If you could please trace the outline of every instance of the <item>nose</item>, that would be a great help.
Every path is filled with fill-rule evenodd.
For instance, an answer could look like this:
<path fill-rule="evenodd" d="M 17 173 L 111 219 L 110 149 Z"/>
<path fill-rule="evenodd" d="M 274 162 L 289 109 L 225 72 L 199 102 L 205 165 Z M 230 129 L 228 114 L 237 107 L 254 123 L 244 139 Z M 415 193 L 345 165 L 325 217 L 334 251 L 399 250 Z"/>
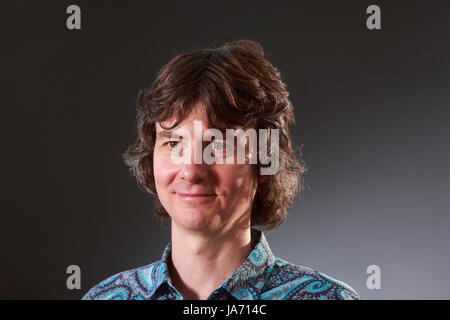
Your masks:
<path fill-rule="evenodd" d="M 190 150 L 189 161 L 183 161 L 180 167 L 179 175 L 181 179 L 191 183 L 197 183 L 206 179 L 210 173 L 208 168 L 209 166 L 203 160 L 203 150 L 202 141 L 195 146 L 193 145 L 188 146 Z M 197 156 L 195 156 L 194 152 L 197 152 Z"/>
<path fill-rule="evenodd" d="M 194 184 L 194 183 L 198 183 L 207 179 L 209 172 L 207 171 L 209 171 L 205 164 L 195 164 L 191 163 L 193 164 L 182 164 L 181 167 L 180 172 L 179 174 L 181 179 L 191 183 Z"/>

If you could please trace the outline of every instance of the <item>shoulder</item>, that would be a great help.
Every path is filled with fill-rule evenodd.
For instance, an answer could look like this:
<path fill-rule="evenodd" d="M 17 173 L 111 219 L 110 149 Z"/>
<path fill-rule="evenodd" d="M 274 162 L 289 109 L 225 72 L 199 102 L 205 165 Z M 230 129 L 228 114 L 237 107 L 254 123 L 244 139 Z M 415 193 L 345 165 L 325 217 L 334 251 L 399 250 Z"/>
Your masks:
<path fill-rule="evenodd" d="M 261 299 L 272 299 L 295 300 L 311 299 L 326 300 L 359 300 L 360 296 L 354 289 L 347 284 L 331 277 L 323 273 L 303 266 L 299 266 L 281 259 L 275 257 L 275 263 L 273 267 L 269 272 L 267 284 L 265 292 L 261 294 Z"/>
<path fill-rule="evenodd" d="M 100 282 L 90 289 L 82 298 L 82 300 L 114 300 L 147 299 L 155 290 L 161 276 L 161 261 L 158 261 L 151 264 L 133 269 L 121 272 L 113 275 Z"/>

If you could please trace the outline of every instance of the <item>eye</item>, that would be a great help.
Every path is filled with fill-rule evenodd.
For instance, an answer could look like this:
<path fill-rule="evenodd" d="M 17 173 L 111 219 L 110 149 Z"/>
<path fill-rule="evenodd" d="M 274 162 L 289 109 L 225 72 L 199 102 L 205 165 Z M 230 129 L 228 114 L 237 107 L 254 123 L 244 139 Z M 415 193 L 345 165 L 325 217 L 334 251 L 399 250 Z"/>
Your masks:
<path fill-rule="evenodd" d="M 181 141 L 177 141 L 173 140 L 175 141 L 169 141 L 166 143 L 171 150 L 177 146 L 177 144 Z"/>
<path fill-rule="evenodd" d="M 227 149 L 227 147 L 226 143 L 214 141 L 212 145 L 212 149 L 216 151 L 223 151 Z"/>

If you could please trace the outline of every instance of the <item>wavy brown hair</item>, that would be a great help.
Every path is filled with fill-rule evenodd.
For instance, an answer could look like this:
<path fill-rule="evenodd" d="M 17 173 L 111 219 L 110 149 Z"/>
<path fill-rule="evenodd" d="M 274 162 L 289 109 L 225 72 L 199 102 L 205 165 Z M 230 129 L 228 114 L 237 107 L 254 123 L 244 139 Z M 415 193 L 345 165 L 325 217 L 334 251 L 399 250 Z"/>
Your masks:
<path fill-rule="evenodd" d="M 307 169 L 299 149 L 295 152 L 292 145 L 289 130 L 294 121 L 293 105 L 288 98 L 289 94 L 278 70 L 266 59 L 264 51 L 258 42 L 247 40 L 238 40 L 219 47 L 200 49 L 180 54 L 162 67 L 151 87 L 140 91 L 137 98 L 137 139 L 123 155 L 126 163 L 135 177 L 139 186 L 152 195 L 157 195 L 153 171 L 153 155 L 156 131 L 155 124 L 170 119 L 176 119 L 170 128 L 175 127 L 184 120 L 198 100 L 204 103 L 210 128 L 232 128 L 279 129 L 279 166 L 276 175 L 267 176 L 258 186 L 251 213 L 251 225 L 271 229 L 281 224 L 286 218 L 287 210 L 292 208 L 294 197 L 300 189 L 302 197 L 304 190 L 303 176 Z M 155 201 L 155 214 L 165 221 L 169 216 L 157 197 Z M 264 166 L 258 160 L 257 167 Z"/>

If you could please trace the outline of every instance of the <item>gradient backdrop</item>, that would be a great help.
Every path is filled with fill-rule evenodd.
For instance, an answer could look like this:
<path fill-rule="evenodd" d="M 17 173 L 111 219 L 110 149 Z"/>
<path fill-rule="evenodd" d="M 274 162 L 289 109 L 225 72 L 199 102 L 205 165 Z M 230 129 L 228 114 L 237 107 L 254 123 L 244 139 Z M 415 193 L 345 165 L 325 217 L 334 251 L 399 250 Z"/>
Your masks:
<path fill-rule="evenodd" d="M 121 154 L 135 139 L 135 98 L 139 89 L 151 85 L 160 67 L 180 52 L 242 38 L 252 39 L 261 43 L 272 63 L 279 68 L 288 86 L 295 108 L 296 124 L 292 131 L 295 143 L 303 146 L 303 155 L 309 167 L 303 201 L 298 198 L 284 225 L 266 234 L 274 254 L 294 263 L 316 269 L 351 285 L 365 299 L 413 299 L 450 298 L 450 251 L 450 173 L 449 123 L 450 117 L 450 7 L 447 1 L 229 1 L 213 4 L 209 1 L 121 1 L 121 5 L 108 1 L 10 1 L 2 4 L 0 21 L 2 34 L 1 165 L 0 299 L 79 299 L 95 284 L 113 274 L 159 260 L 170 235 L 153 216 L 151 200 L 140 191 L 121 159 Z M 81 6 L 82 30 L 70 32 L 66 27 L 66 9 L 71 3 Z M 371 31 L 366 28 L 366 9 L 371 3 L 381 6 L 382 30 Z M 66 267 L 72 264 L 81 266 L 82 290 L 67 290 L 66 285 Z M 366 267 L 374 264 L 381 267 L 381 290 L 368 290 Z"/>

